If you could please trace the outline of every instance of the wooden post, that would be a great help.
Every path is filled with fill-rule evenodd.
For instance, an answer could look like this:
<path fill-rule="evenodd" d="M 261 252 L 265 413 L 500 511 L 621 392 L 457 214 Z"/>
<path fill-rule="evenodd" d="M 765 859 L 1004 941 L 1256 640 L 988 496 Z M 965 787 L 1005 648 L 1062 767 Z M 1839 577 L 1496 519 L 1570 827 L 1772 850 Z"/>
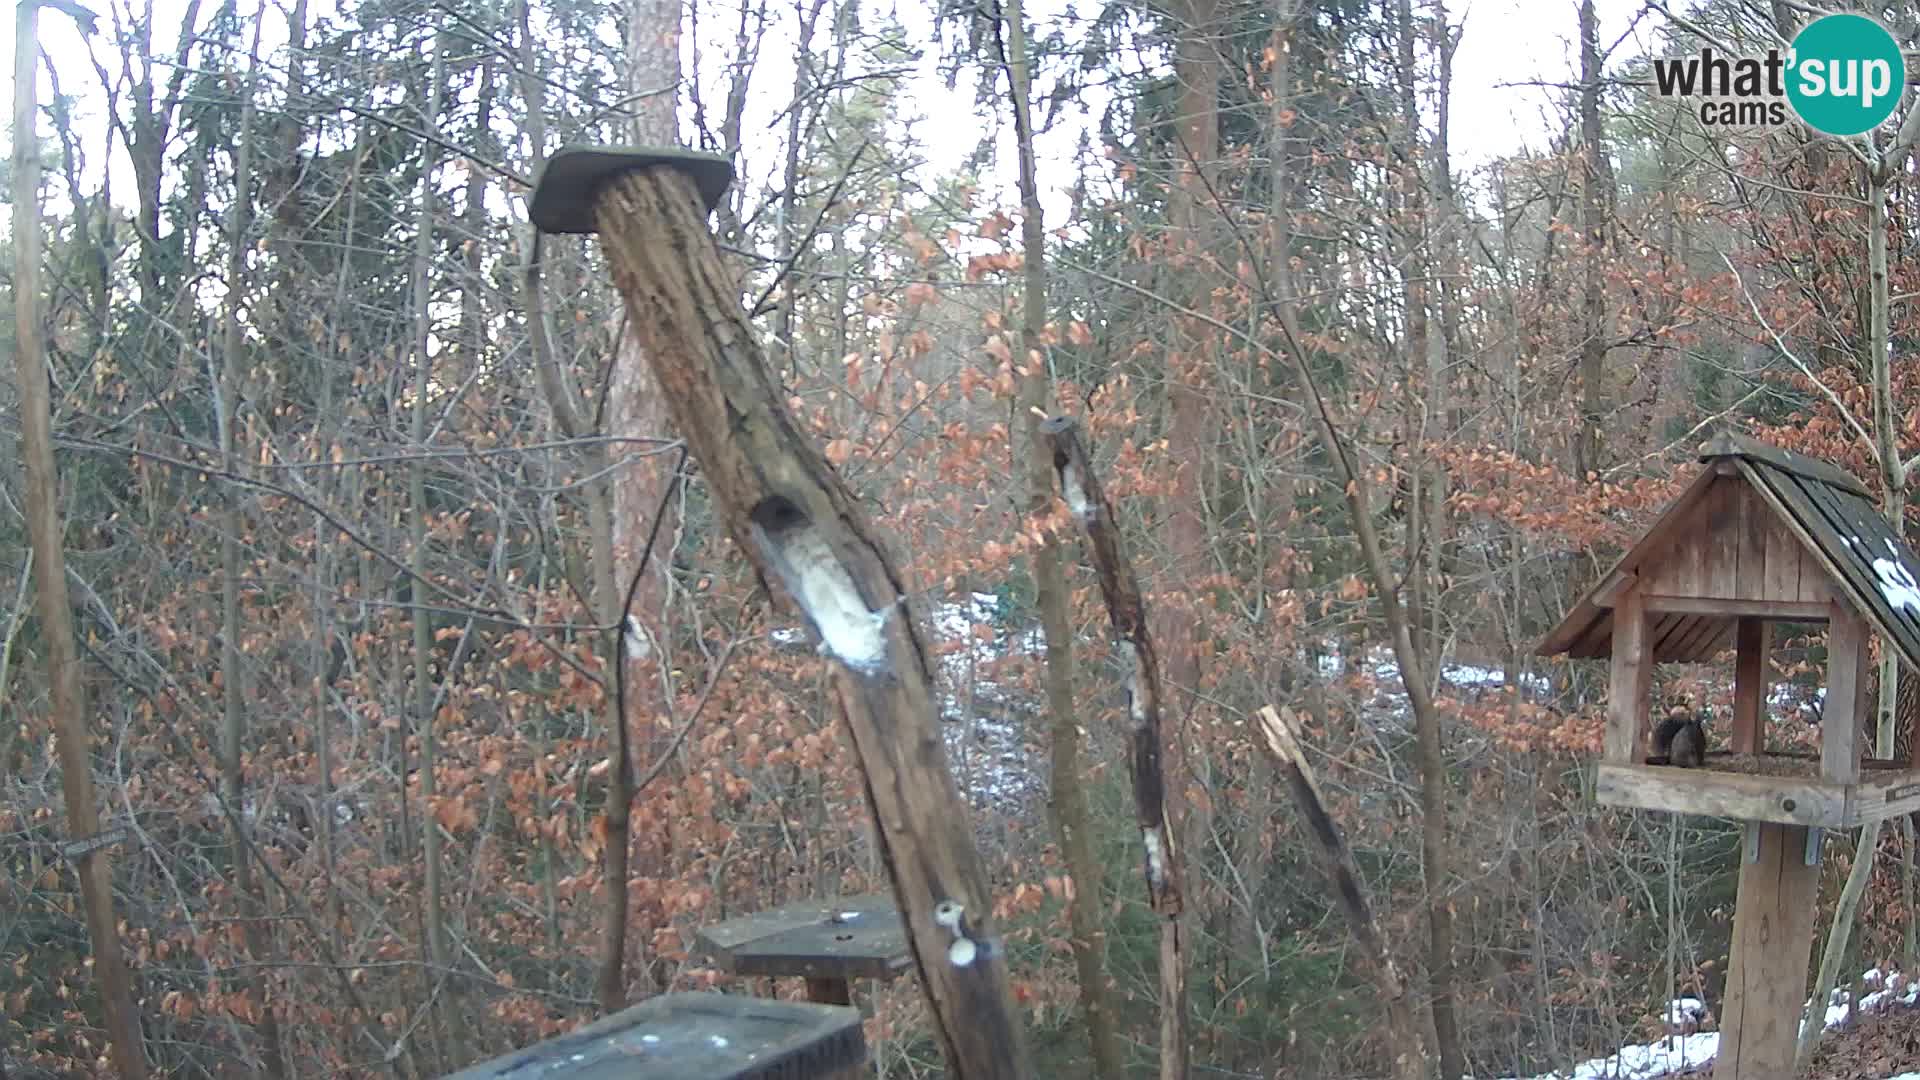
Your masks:
<path fill-rule="evenodd" d="M 1829 626 L 1827 692 L 1822 715 L 1820 740 L 1823 779 L 1844 783 L 1857 783 L 1860 777 L 1860 731 L 1863 712 L 1860 707 L 1869 678 L 1868 628 L 1864 619 L 1842 604 L 1835 603 Z"/>
<path fill-rule="evenodd" d="M 1618 596 L 1615 604 L 1610 683 L 1604 759 L 1608 764 L 1643 764 L 1647 755 L 1647 731 L 1652 661 L 1645 608 L 1639 582 L 1635 581 Z"/>
<path fill-rule="evenodd" d="M 1759 753 L 1765 748 L 1764 726 L 1767 685 L 1767 657 L 1770 626 L 1758 617 L 1740 617 L 1736 625 L 1735 691 L 1730 732 L 1730 749 L 1736 753 Z"/>
<path fill-rule="evenodd" d="M 1805 1005 L 1819 883 L 1818 859 L 1809 860 L 1808 828 L 1748 821 L 1744 828 L 1757 832 L 1758 858 L 1742 862 L 1716 1076 L 1766 1078 L 1792 1076 L 1795 1065 L 1799 1028 Z M 1821 725 L 1822 778 L 1851 785 L 1860 779 L 1860 704 L 1867 678 L 1867 624 L 1850 609 L 1836 603 L 1830 613 L 1828 687 Z M 1763 696 L 1762 635 L 1750 630 L 1741 619 L 1736 667 L 1735 749 L 1760 749 L 1742 746 L 1743 707 L 1756 711 Z"/>
<path fill-rule="evenodd" d="M 847 1006 L 852 1004 L 851 982 L 843 978 L 806 978 L 807 1000 L 816 1003 Z"/>
<path fill-rule="evenodd" d="M 1819 881 L 1819 866 L 1806 864 L 1807 827 L 1748 821 L 1744 828 L 1759 831 L 1759 859 L 1742 862 L 1728 976 L 1721 1015 L 1721 1040 L 1713 1075 L 1729 1080 L 1775 1080 L 1793 1075 L 1798 1027 L 1805 1001 Z"/>
<path fill-rule="evenodd" d="M 719 519 L 767 580 L 779 581 L 813 627 L 833 665 L 847 726 L 935 1031 L 954 1076 L 968 1080 L 1032 1075 L 1008 980 L 1005 947 L 993 927 L 992 901 L 965 805 L 946 762 L 928 654 L 906 605 L 904 580 L 866 522 L 865 511 L 788 409 L 781 385 L 769 368 L 705 217 L 726 181 L 726 161 L 683 151 L 574 151 L 554 155 L 536 187 L 532 209 L 541 228 L 595 228 L 674 422 L 696 457 Z"/>

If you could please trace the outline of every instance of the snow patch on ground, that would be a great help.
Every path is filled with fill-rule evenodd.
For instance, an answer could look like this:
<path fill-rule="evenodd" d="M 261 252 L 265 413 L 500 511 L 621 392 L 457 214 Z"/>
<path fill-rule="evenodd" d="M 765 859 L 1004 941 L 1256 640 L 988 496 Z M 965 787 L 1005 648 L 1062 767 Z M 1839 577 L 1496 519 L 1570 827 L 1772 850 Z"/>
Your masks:
<path fill-rule="evenodd" d="M 1624 1046 L 1612 1055 L 1582 1062 L 1568 1071 L 1549 1072 L 1526 1080 L 1641 1080 L 1704 1064 L 1716 1056 L 1720 1039 L 1719 1032 L 1700 1032 L 1666 1037 L 1653 1043 Z M 1860 1009 L 1869 1012 L 1896 1002 L 1907 1005 L 1920 1004 L 1920 982 L 1895 973 L 1886 976 L 1875 968 L 1862 975 L 1863 983 L 1884 986 L 1860 998 Z M 1679 998 L 1667 1004 L 1668 1023 L 1678 1026 L 1699 1022 L 1707 1014 L 1704 1003 L 1694 998 Z M 1824 1015 L 1824 1025 L 1829 1029 L 1846 1020 L 1848 991 L 1836 988 Z M 1920 1073 L 1906 1073 L 1888 1080 L 1920 1080 Z"/>

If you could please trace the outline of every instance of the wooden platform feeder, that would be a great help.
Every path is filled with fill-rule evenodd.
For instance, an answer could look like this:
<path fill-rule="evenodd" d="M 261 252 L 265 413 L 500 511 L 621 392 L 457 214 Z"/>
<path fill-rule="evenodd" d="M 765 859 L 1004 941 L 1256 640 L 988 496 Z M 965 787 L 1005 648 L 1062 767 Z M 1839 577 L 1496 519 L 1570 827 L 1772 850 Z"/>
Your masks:
<path fill-rule="evenodd" d="M 861 978 L 890 981 L 911 968 L 912 959 L 903 924 L 891 895 L 876 894 L 794 904 L 719 923 L 701 930 L 696 939 L 721 971 L 744 976 L 805 977 L 809 1001 L 850 1006 L 852 980 Z"/>
<path fill-rule="evenodd" d="M 1866 485 L 1830 464 L 1733 435 L 1721 435 L 1700 448 L 1701 473 L 1622 560 L 1584 597 L 1536 650 L 1541 654 L 1612 660 L 1604 757 L 1597 770 L 1596 791 L 1601 804 L 1736 819 L 1747 824 L 1716 1077 L 1789 1076 L 1804 1002 L 1817 892 L 1821 829 L 1852 827 L 1920 809 L 1920 761 L 1861 760 L 1871 632 L 1910 668 L 1920 668 L 1920 562 L 1879 512 Z M 1726 743 L 1698 769 L 1648 763 L 1651 728 L 1650 675 L 1657 662 L 1706 662 L 1730 645 L 1735 649 L 1734 702 L 1730 724 L 1709 724 L 1709 741 Z M 1818 759 L 1767 753 L 1764 727 L 1768 634 L 1772 622 L 1828 624 L 1828 669 Z"/>
<path fill-rule="evenodd" d="M 843 1007 L 709 993 L 678 993 L 659 996 L 579 1029 L 451 1074 L 446 1080 L 528 1080 L 553 1076 L 562 1080 L 848 1080 L 870 1074 L 859 1012 Z"/>

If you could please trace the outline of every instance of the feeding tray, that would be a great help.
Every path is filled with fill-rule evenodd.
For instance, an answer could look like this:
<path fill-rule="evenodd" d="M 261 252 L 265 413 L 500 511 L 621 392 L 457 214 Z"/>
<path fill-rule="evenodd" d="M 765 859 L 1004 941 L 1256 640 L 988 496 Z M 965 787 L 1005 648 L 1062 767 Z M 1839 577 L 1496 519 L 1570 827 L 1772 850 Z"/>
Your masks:
<path fill-rule="evenodd" d="M 571 1032 L 452 1074 L 444 1080 L 530 1080 L 549 1077 L 578 1080 L 806 1080 L 859 1076 L 868 1059 L 858 1011 L 842 1007 L 709 993 L 678 993 L 659 996 Z"/>
<path fill-rule="evenodd" d="M 870 894 L 812 901 L 771 909 L 703 928 L 696 938 L 721 970 L 745 976 L 802 976 L 814 979 L 848 980 L 858 978 L 892 980 L 911 966 L 912 959 L 898 908 L 892 894 Z"/>
<path fill-rule="evenodd" d="M 1876 759 L 1863 759 L 1861 780 L 1851 784 L 1822 779 L 1820 759 L 1813 756 L 1719 752 L 1708 753 L 1704 767 L 1680 768 L 1666 765 L 1601 763 L 1596 772 L 1596 798 L 1604 805 L 1828 828 L 1850 828 L 1920 809 L 1920 774 L 1903 763 Z"/>

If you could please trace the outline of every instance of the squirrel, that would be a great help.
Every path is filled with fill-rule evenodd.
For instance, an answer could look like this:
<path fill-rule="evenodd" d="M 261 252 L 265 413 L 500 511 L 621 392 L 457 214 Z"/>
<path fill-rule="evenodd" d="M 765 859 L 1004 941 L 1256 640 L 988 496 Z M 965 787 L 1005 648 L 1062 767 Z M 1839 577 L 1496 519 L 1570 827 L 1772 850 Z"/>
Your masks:
<path fill-rule="evenodd" d="M 1683 701 L 1671 705 L 1668 716 L 1654 730 L 1649 764 L 1663 764 L 1685 768 L 1696 768 L 1704 765 L 1706 752 L 1706 738 L 1702 720 L 1694 714 L 1687 703 Z"/>

